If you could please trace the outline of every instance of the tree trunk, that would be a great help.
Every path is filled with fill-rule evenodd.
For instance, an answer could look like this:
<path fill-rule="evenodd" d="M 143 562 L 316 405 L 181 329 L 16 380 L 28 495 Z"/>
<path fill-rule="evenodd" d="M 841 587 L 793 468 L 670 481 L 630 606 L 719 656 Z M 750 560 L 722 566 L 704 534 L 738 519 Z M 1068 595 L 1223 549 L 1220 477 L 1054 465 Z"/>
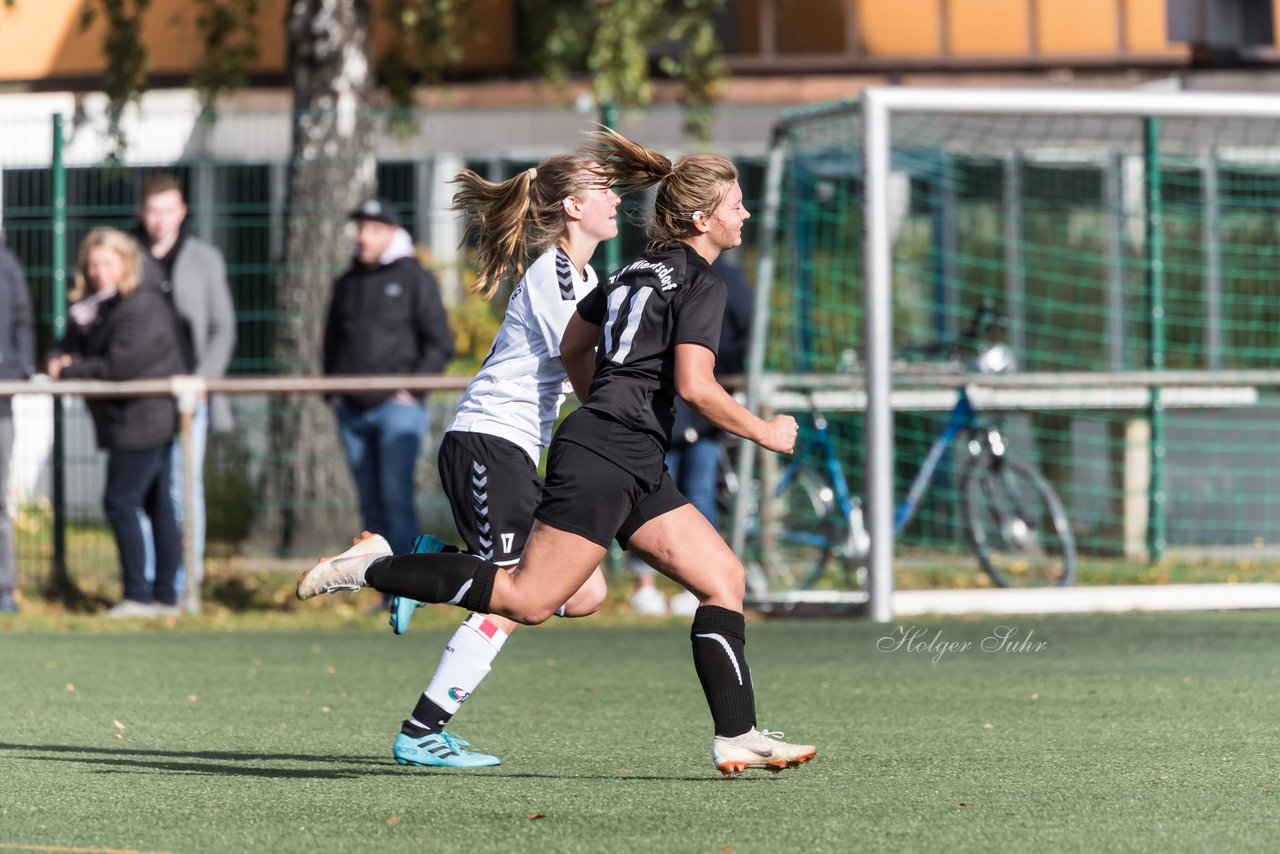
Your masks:
<path fill-rule="evenodd" d="M 289 374 L 319 374 L 321 367 L 323 324 L 333 280 L 348 265 L 353 241 L 346 229 L 348 213 L 377 188 L 370 101 L 374 86 L 370 38 L 370 0 L 290 0 L 287 13 L 289 66 L 294 105 L 284 267 L 278 282 L 275 351 L 278 370 Z M 302 395 L 273 397 L 270 420 L 270 457 L 263 469 L 264 518 L 259 532 L 281 554 L 331 550 L 347 535 L 359 533 L 360 522 L 350 478 L 338 443 L 334 416 L 322 398 Z"/>

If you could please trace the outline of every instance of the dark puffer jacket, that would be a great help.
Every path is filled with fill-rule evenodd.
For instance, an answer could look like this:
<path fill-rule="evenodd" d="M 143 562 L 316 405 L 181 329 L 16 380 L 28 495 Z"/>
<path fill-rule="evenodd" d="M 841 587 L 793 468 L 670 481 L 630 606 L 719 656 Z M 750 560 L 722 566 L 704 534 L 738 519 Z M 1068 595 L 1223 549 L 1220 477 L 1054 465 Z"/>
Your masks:
<path fill-rule="evenodd" d="M 336 281 L 327 315 L 323 345 L 323 369 L 325 374 L 439 374 L 454 352 L 454 339 L 435 278 L 414 259 L 412 239 L 401 228 L 376 266 L 368 267 L 355 260 L 348 271 Z M 390 392 L 367 392 L 344 395 L 345 404 L 362 411 L 375 407 L 394 395 Z"/>
<path fill-rule="evenodd" d="M 167 377 L 184 373 L 185 366 L 179 341 L 177 323 L 170 301 L 156 285 L 145 281 L 126 298 L 118 295 L 102 303 L 93 321 L 84 329 L 71 322 L 59 350 L 74 357 L 74 361 L 62 370 L 61 379 L 96 379 L 114 381 Z M 136 450 L 158 446 L 172 439 L 177 429 L 177 408 L 172 396 L 123 398 L 92 398 L 88 405 L 94 424 L 99 447 L 108 450 Z"/>

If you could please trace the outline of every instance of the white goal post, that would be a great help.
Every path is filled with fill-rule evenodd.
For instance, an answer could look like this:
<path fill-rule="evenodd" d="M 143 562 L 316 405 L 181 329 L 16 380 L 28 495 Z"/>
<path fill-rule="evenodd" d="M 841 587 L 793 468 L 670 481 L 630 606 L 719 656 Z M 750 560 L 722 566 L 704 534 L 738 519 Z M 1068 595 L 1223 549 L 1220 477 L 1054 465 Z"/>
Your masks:
<path fill-rule="evenodd" d="M 1186 93 L 1141 91 L 962 89 L 872 87 L 864 92 L 861 105 L 864 188 L 864 267 L 866 443 L 865 498 L 866 521 L 871 543 L 868 566 L 869 586 L 869 617 L 878 622 L 892 621 L 894 539 L 892 365 L 892 252 L 890 180 L 892 164 L 891 131 L 895 117 L 910 113 L 1121 117 L 1136 118 L 1280 119 L 1280 97 L 1238 93 Z M 1155 375 L 1145 377 L 1153 387 L 1169 384 L 1180 378 Z"/>

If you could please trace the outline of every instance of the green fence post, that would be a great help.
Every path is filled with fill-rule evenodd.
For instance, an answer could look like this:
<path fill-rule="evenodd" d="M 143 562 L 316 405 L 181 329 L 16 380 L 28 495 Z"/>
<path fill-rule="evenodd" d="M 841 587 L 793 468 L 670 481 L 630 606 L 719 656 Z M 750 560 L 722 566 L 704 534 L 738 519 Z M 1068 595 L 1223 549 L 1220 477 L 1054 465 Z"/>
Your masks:
<path fill-rule="evenodd" d="M 1160 127 L 1158 119 L 1150 117 L 1144 119 L 1144 150 L 1146 209 L 1145 235 L 1146 257 L 1146 291 L 1149 326 L 1149 343 L 1148 366 L 1154 372 L 1165 368 L 1166 335 L 1164 300 L 1164 247 L 1162 221 L 1161 165 L 1159 151 Z M 1160 388 L 1154 385 L 1150 390 L 1149 418 L 1150 424 L 1150 478 L 1148 498 L 1148 554 L 1151 561 L 1159 561 L 1163 556 L 1167 543 L 1165 479 L 1165 417 Z"/>
<path fill-rule="evenodd" d="M 621 243 L 620 236 L 616 236 L 605 243 L 605 264 L 604 275 L 609 275 L 621 266 Z M 617 119 L 617 105 L 611 101 L 605 101 L 600 106 L 600 123 L 610 129 L 616 129 Z"/>
<path fill-rule="evenodd" d="M 65 333 L 66 295 L 66 177 L 63 159 L 63 115 L 53 114 L 52 162 L 51 166 L 53 211 L 52 222 L 51 330 L 54 341 L 61 341 Z M 64 400 L 61 396 L 53 398 L 52 499 L 53 511 L 52 588 L 57 595 L 66 596 L 72 589 L 67 567 L 64 408 Z"/>

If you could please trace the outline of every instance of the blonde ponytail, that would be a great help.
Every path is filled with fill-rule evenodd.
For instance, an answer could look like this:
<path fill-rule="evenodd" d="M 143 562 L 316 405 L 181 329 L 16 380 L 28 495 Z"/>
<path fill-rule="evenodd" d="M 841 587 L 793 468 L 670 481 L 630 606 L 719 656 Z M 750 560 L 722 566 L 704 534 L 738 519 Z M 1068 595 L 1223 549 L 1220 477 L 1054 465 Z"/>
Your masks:
<path fill-rule="evenodd" d="M 463 213 L 467 220 L 464 242 L 472 238 L 476 241 L 475 258 L 478 274 L 472 290 L 486 299 L 491 299 L 504 280 L 519 281 L 531 261 L 554 244 L 565 231 L 566 225 L 562 203 L 565 198 L 582 194 L 602 181 L 591 160 L 583 155 L 555 155 L 501 183 L 487 181 L 471 170 L 464 170 L 452 181 L 462 187 L 454 196 L 452 209 Z"/>

